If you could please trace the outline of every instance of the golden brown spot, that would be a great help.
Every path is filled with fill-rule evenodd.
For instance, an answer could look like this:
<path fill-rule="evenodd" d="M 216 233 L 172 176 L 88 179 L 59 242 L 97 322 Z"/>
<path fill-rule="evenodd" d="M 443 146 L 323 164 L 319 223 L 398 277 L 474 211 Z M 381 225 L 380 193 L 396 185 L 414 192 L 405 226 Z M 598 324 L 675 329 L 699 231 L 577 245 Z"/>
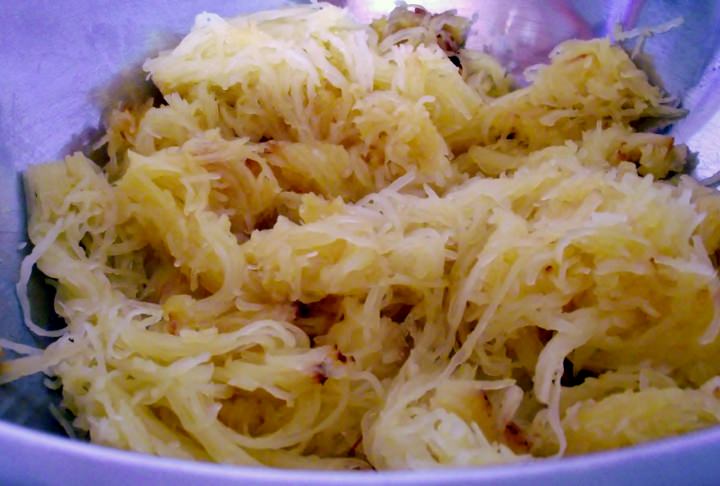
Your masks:
<path fill-rule="evenodd" d="M 170 334 L 174 335 L 178 335 L 178 324 L 176 320 L 174 319 L 170 319 L 167 324 L 167 332 Z"/>
<path fill-rule="evenodd" d="M 253 229 L 258 230 L 263 230 L 272 229 L 277 221 L 278 217 L 278 213 L 273 212 L 261 215 L 259 215 L 256 220 Z"/>
<path fill-rule="evenodd" d="M 350 449 L 348 454 L 352 457 L 356 456 L 357 450 L 357 449 L 362 442 L 362 436 L 360 436 L 353 444 Z"/>
<path fill-rule="evenodd" d="M 484 402 L 484 403 L 488 410 L 492 409 L 491 408 L 491 404 L 487 395 L 484 391 L 480 391 L 480 396 Z"/>
<path fill-rule="evenodd" d="M 324 363 L 320 363 L 314 367 L 312 376 L 314 381 L 319 384 L 322 385 L 328 380 L 328 376 L 326 367 Z"/>
<path fill-rule="evenodd" d="M 348 359 L 348 357 L 341 352 L 336 345 L 335 349 L 336 353 L 336 357 L 339 362 L 343 363 L 347 363 Z"/>
<path fill-rule="evenodd" d="M 277 152 L 280 147 L 280 145 L 277 141 L 271 140 L 264 144 L 263 150 L 263 154 L 272 154 L 276 152 Z"/>
<path fill-rule="evenodd" d="M 530 448 L 530 444 L 526 435 L 518 425 L 511 421 L 505 427 L 503 435 L 509 447 L 516 453 L 527 453 Z"/>
<path fill-rule="evenodd" d="M 562 306 L 562 311 L 565 313 L 569 313 L 575 311 L 578 307 L 574 299 L 572 299 Z"/>
<path fill-rule="evenodd" d="M 295 315 L 294 323 L 309 335 L 310 338 L 326 334 L 332 325 L 336 323 L 341 317 L 341 308 L 342 298 L 335 296 L 329 295 L 316 302 L 307 303 L 296 300 L 293 304 Z"/>
<path fill-rule="evenodd" d="M 400 303 L 397 303 L 389 305 L 382 310 L 382 316 L 387 317 L 394 322 L 399 323 L 403 323 L 412 310 L 414 306 L 412 305 Z"/>
<path fill-rule="evenodd" d="M 617 152 L 617 156 L 618 160 L 622 161 L 626 161 L 634 163 L 638 163 L 640 159 L 641 155 L 639 151 L 631 149 L 627 150 L 627 144 L 622 144 Z"/>
<path fill-rule="evenodd" d="M 260 163 L 255 160 L 251 159 L 246 159 L 245 164 L 247 167 L 256 178 L 260 175 L 262 171 L 262 167 Z"/>
<path fill-rule="evenodd" d="M 570 64 L 578 61 L 584 59 L 588 58 L 591 55 L 587 53 L 583 53 L 567 61 L 568 64 Z"/>
<path fill-rule="evenodd" d="M 312 314 L 311 308 L 309 304 L 304 303 L 300 301 L 297 301 L 293 304 L 295 309 L 295 314 L 297 318 L 309 318 Z"/>
<path fill-rule="evenodd" d="M 537 329 L 538 337 L 541 343 L 545 344 L 553 337 L 554 333 L 553 331 L 547 330 L 543 328 L 535 328 Z"/>

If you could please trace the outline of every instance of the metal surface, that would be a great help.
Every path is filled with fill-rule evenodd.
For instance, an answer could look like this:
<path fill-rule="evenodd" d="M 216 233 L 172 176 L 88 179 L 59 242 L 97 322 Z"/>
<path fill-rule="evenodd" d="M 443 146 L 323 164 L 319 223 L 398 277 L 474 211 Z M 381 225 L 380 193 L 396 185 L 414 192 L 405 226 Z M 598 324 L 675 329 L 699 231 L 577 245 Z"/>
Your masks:
<path fill-rule="evenodd" d="M 45 342 L 28 334 L 22 323 L 14 288 L 24 250 L 24 208 L 20 174 L 30 164 L 56 159 L 85 146 L 98 136 L 101 114 L 114 101 L 133 94 L 144 81 L 138 66 L 145 57 L 173 44 L 191 25 L 194 14 L 206 10 L 228 15 L 283 5 L 284 1 L 170 0 L 67 0 L 0 0 L 0 259 L 0 336 L 26 343 L 44 346 Z M 201 482 L 248 481 L 265 483 L 362 484 L 385 482 L 424 484 L 449 482 L 507 484 L 529 481 L 558 484 L 715 483 L 720 467 L 720 428 L 625 450 L 558 461 L 540 461 L 527 465 L 479 469 L 387 474 L 294 472 L 227 467 L 161 459 L 103 448 L 60 437 L 61 430 L 48 412 L 48 405 L 59 398 L 42 385 L 42 376 L 33 376 L 0 388 L 0 483 L 81 483 L 125 484 L 139 482 L 186 484 Z M 627 27 L 658 24 L 683 15 L 684 26 L 651 40 L 648 49 L 668 91 L 682 100 L 690 115 L 670 129 L 672 133 L 697 153 L 696 177 L 707 178 L 720 167 L 720 2 L 683 0 L 613 1 L 577 0 L 426 0 L 423 4 L 432 10 L 456 8 L 465 15 L 478 15 L 469 44 L 485 48 L 514 65 L 513 72 L 543 60 L 550 48 L 565 38 L 604 35 L 618 22 Z M 394 0 L 336 0 L 365 20 L 392 9 Z M 38 277 L 31 288 L 35 319 L 42 323 L 51 319 L 49 292 Z"/>

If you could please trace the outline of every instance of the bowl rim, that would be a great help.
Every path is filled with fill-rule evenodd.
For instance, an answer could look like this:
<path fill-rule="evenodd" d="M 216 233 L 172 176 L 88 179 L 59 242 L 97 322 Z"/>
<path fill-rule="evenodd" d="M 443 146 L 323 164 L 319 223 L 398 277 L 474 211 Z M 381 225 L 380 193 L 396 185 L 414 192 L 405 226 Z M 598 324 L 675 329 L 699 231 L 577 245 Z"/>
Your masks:
<path fill-rule="evenodd" d="M 24 480 L 51 478 L 83 484 L 88 480 L 102 478 L 104 484 L 131 484 L 131 480 L 152 482 L 156 484 L 192 484 L 209 481 L 250 481 L 254 484 L 368 485 L 382 483 L 424 485 L 445 483 L 507 484 L 531 480 L 542 483 L 563 484 L 585 484 L 621 482 L 628 484 L 652 480 L 656 483 L 709 483 L 717 478 L 720 467 L 720 426 L 624 448 L 557 459 L 530 460 L 526 462 L 482 467 L 446 468 L 422 470 L 372 471 L 339 471 L 301 470 L 237 466 L 164 457 L 117 449 L 63 437 L 0 420 L 0 467 L 23 473 L 16 478 Z M 40 468 L 37 462 L 39 457 L 45 458 Z"/>

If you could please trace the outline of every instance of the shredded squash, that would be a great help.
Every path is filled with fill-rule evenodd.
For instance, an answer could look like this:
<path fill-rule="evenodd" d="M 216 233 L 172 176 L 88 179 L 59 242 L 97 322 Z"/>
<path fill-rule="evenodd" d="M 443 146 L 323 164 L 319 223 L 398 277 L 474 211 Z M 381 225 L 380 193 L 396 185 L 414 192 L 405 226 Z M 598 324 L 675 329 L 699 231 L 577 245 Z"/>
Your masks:
<path fill-rule="evenodd" d="M 420 8 L 402 7 L 369 26 L 357 23 L 344 9 L 315 4 L 227 19 L 203 12 L 177 47 L 145 62 L 145 69 L 162 94 L 163 102 L 119 107 L 109 118 L 105 140 L 109 161 L 102 168 L 79 153 L 60 161 L 30 167 L 25 176 L 29 198 L 29 236 L 35 247 L 22 266 L 19 296 L 32 331 L 59 338 L 40 353 L 2 339 L 0 346 L 28 355 L 0 364 L 0 383 L 38 372 L 58 377 L 73 426 L 96 443 L 157 455 L 244 465 L 337 469 L 391 469 L 481 465 L 621 447 L 717 424 L 720 420 L 720 292 L 716 254 L 720 247 L 720 197 L 682 174 L 687 152 L 669 136 L 636 131 L 639 122 L 679 113 L 619 46 L 606 39 L 564 42 L 552 52 L 549 64 L 532 69 L 529 86 L 515 90 L 502 67 L 490 56 L 462 48 L 469 22 L 450 13 L 433 15 Z M 56 283 L 55 309 L 68 327 L 50 332 L 30 319 L 25 287 L 34 264 Z"/>

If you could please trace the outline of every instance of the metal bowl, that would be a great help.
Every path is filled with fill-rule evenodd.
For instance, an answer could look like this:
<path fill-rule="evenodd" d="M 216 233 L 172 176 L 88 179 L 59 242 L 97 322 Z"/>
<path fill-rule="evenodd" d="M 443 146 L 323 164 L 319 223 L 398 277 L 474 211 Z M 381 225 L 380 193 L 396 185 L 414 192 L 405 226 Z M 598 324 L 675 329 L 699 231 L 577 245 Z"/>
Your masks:
<path fill-rule="evenodd" d="M 142 93 L 145 80 L 139 66 L 146 57 L 174 44 L 191 26 L 194 15 L 204 10 L 231 15 L 287 4 L 282 0 L 187 0 L 175 3 L 169 0 L 79 0 L 59 2 L 48 0 L 0 1 L 0 257 L 0 337 L 44 347 L 48 342 L 29 334 L 23 324 L 14 289 L 26 241 L 22 171 L 31 164 L 60 158 L 76 150 L 88 148 L 99 135 L 102 112 L 116 101 Z M 448 483 L 511 484 L 529 481 L 559 484 L 716 483 L 720 465 L 720 428 L 615 451 L 565 459 L 536 461 L 527 464 L 473 469 L 447 469 L 422 472 L 319 472 L 245 468 L 171 460 L 121 451 L 67 439 L 47 408 L 60 397 L 43 385 L 43 376 L 31 376 L 0 388 L 0 483 L 84 483 L 123 484 L 146 481 L 154 484 L 247 481 L 262 484 L 375 484 L 391 482 L 414 484 Z M 693 175 L 700 179 L 710 178 L 720 167 L 720 2 L 681 0 L 618 0 L 598 2 L 591 0 L 424 0 L 424 5 L 433 11 L 455 8 L 465 15 L 478 14 L 469 43 L 474 47 L 483 47 L 509 63 L 516 74 L 529 65 L 543 61 L 550 49 L 565 38 L 606 35 L 618 22 L 625 28 L 655 25 L 683 16 L 684 25 L 651 40 L 646 50 L 667 91 L 681 100 L 691 114 L 670 129 L 671 134 L 697 154 Z M 51 292 L 38 275 L 29 286 L 35 321 L 53 324 Z M 394 0 L 338 0 L 332 3 L 349 7 L 363 21 L 392 9 Z"/>

